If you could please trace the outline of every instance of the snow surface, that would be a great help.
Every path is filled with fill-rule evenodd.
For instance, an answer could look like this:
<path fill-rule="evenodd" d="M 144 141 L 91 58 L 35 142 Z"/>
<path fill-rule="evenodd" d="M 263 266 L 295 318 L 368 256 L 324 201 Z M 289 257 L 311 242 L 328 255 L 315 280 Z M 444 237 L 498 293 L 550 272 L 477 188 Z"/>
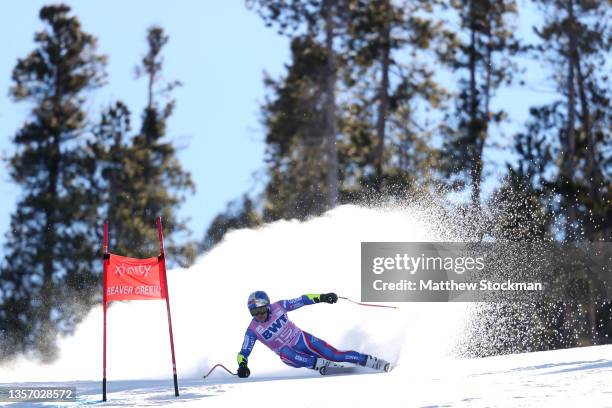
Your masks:
<path fill-rule="evenodd" d="M 454 241 L 462 238 L 450 236 L 434 210 L 415 207 L 383 211 L 349 206 L 344 206 L 307 222 L 282 221 L 254 230 L 241 230 L 228 234 L 224 241 L 190 268 L 168 271 L 169 286 L 181 397 L 174 397 L 165 305 L 162 301 L 115 302 L 108 312 L 108 400 L 103 406 L 190 406 L 228 407 L 246 403 L 261 406 L 322 407 L 396 407 L 469 406 L 473 407 L 522 406 L 545 407 L 612 407 L 612 346 L 603 346 L 477 359 L 460 359 L 453 356 L 454 347 L 464 338 L 465 323 L 470 317 L 470 305 L 458 303 L 403 303 L 398 310 L 362 307 L 341 300 L 335 305 L 319 304 L 302 308 L 288 315 L 297 325 L 341 349 L 353 349 L 382 357 L 399 365 L 392 373 L 372 374 L 365 369 L 359 375 L 323 377 L 307 369 L 294 369 L 283 364 L 275 354 L 258 344 L 249 358 L 251 378 L 241 380 L 217 369 L 206 381 L 200 377 L 218 362 L 234 370 L 244 331 L 250 320 L 246 307 L 247 294 L 255 290 L 266 290 L 273 300 L 296 297 L 302 294 L 334 291 L 340 295 L 358 300 L 360 296 L 360 242 L 365 241 Z M 52 365 L 43 365 L 24 357 L 0 368 L 0 385 L 77 386 L 77 403 L 46 403 L 51 406 L 101 404 L 102 338 L 102 315 L 100 307 L 93 309 L 74 334 L 60 340 L 61 357 Z"/>
<path fill-rule="evenodd" d="M 405 364 L 388 374 L 374 374 L 322 377 L 300 370 L 294 375 L 260 375 L 254 372 L 251 378 L 242 380 L 228 375 L 211 380 L 185 379 L 180 380 L 180 397 L 174 397 L 171 380 L 122 380 L 109 382 L 108 401 L 102 406 L 115 407 L 148 406 L 202 407 L 234 407 L 247 406 L 292 407 L 545 407 L 612 407 L 612 346 L 607 346 L 591 347 L 470 360 L 455 360 L 435 361 L 426 369 Z M 69 381 L 58 383 L 32 383 L 28 385 L 57 385 L 77 387 L 78 400 L 76 404 L 47 403 L 53 406 L 101 404 L 100 381 Z"/>

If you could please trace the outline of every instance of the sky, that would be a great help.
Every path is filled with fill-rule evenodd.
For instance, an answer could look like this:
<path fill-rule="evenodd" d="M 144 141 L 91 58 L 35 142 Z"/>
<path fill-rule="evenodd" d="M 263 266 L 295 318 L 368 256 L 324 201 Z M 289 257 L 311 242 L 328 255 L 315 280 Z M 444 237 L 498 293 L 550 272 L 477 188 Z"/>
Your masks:
<path fill-rule="evenodd" d="M 279 78 L 289 60 L 289 40 L 266 27 L 259 16 L 246 8 L 242 0 L 220 1 L 191 1 L 171 2 L 156 0 L 121 2 L 117 0 L 97 1 L 71 0 L 66 2 L 80 19 L 83 29 L 98 38 L 98 51 L 108 55 L 107 85 L 92 94 L 86 107 L 92 120 L 97 120 L 100 110 L 121 99 L 132 109 L 132 128 L 138 128 L 146 99 L 146 79 L 135 79 L 134 69 L 146 51 L 146 29 L 152 25 L 161 25 L 171 38 L 165 49 L 164 80 L 179 80 L 184 84 L 173 93 L 177 103 L 175 111 L 167 124 L 168 136 L 179 148 L 179 158 L 184 168 L 191 172 L 197 190 L 181 207 L 179 215 L 190 219 L 189 226 L 195 239 L 200 239 L 214 216 L 224 209 L 229 201 L 240 198 L 244 192 L 260 192 L 263 175 L 264 135 L 259 122 L 259 107 L 264 100 L 263 71 Z M 11 85 L 11 72 L 18 58 L 23 58 L 34 49 L 33 34 L 43 28 L 37 13 L 48 1 L 33 0 L 26 2 L 13 2 L 0 13 L 0 35 L 5 39 L 0 54 L 0 155 L 8 158 L 14 150 L 10 140 L 27 117 L 32 106 L 27 103 L 14 103 L 7 94 Z M 527 87 L 514 86 L 501 90 L 493 101 L 493 108 L 500 105 L 508 110 L 512 121 L 497 130 L 497 142 L 506 146 L 512 141 L 509 137 L 527 117 L 528 107 L 550 100 L 550 94 L 529 90 L 541 83 L 546 74 L 536 63 L 528 63 Z M 11 215 L 21 191 L 10 180 L 7 166 L 2 166 L 0 173 L 0 195 L 5 198 L 0 201 L 0 245 L 4 242 Z M 536 21 L 534 11 L 528 8 L 518 22 L 520 33 L 527 35 Z M 489 153 L 489 172 L 501 171 L 508 155 L 501 151 Z M 482 190 L 491 190 L 496 183 L 488 182 Z M 521 6 L 526 7 L 529 3 L 522 1 Z"/>
<path fill-rule="evenodd" d="M 130 1 L 105 0 L 101 1 L 65 1 L 81 21 L 83 30 L 98 37 L 98 51 L 108 55 L 108 84 L 94 93 L 94 99 L 86 108 L 95 120 L 101 109 L 121 98 L 132 110 L 132 126 L 138 129 L 141 114 L 146 102 L 146 80 L 134 78 L 134 69 L 146 51 L 146 29 L 154 24 L 161 25 L 170 37 L 165 50 L 164 78 L 169 81 L 180 80 L 184 85 L 175 90 L 176 108 L 168 123 L 168 135 L 180 148 L 179 157 L 184 168 L 192 173 L 197 190 L 180 209 L 180 216 L 192 219 L 189 225 L 195 238 L 200 239 L 212 218 L 225 208 L 226 203 L 257 187 L 254 174 L 263 168 L 263 134 L 259 129 L 259 105 L 264 100 L 263 71 L 279 77 L 289 56 L 288 39 L 265 27 L 260 17 L 247 9 L 242 1 L 192 1 L 172 2 L 156 0 Z M 12 70 L 18 58 L 23 58 L 34 49 L 33 34 L 43 28 L 37 13 L 48 1 L 10 2 L 0 15 L 0 36 L 4 39 L 0 54 L 0 152 L 4 158 L 13 152 L 11 140 L 31 109 L 28 103 L 13 103 L 8 95 Z M 0 173 L 0 225 L 1 243 L 10 224 L 10 217 L 20 193 L 3 166 Z"/>

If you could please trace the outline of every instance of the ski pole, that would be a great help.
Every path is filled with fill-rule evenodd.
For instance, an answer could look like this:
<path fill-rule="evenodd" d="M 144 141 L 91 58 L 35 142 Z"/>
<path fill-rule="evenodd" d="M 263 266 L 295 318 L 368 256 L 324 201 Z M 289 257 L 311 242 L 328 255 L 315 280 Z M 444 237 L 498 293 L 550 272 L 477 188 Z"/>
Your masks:
<path fill-rule="evenodd" d="M 397 307 L 393 306 L 381 305 L 365 303 L 357 302 L 350 299 L 346 297 L 339 296 L 338 298 L 341 299 L 343 299 L 355 304 L 363 306 L 376 307 L 389 308 L 394 309 L 398 309 Z"/>
<path fill-rule="evenodd" d="M 223 365 L 221 364 L 217 364 L 211 368 L 209 372 L 205 375 L 202 377 L 205 379 L 218 367 L 220 367 L 224 369 L 230 374 L 234 376 L 238 374 L 232 372 Z"/>

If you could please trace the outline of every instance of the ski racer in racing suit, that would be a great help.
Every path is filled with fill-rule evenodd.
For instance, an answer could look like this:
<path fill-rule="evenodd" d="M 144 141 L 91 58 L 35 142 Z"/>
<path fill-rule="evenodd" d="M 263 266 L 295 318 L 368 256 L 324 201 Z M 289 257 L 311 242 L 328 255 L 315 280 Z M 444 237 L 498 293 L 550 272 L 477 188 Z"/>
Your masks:
<path fill-rule="evenodd" d="M 297 298 L 288 300 L 281 300 L 271 304 L 267 294 L 262 291 L 255 291 L 249 297 L 248 306 L 253 318 L 246 330 L 243 343 L 237 358 L 239 366 L 238 376 L 244 378 L 249 376 L 248 358 L 257 340 L 259 340 L 279 356 L 285 364 L 298 368 L 303 367 L 318 370 L 323 374 L 328 367 L 336 366 L 335 362 L 352 363 L 382 371 L 390 370 L 390 364 L 384 360 L 352 350 L 342 351 L 338 350 L 323 340 L 303 331 L 288 319 L 287 313 L 306 305 L 311 305 L 322 302 L 332 304 L 337 302 L 338 297 L 335 293 L 313 294 L 307 294 Z"/>

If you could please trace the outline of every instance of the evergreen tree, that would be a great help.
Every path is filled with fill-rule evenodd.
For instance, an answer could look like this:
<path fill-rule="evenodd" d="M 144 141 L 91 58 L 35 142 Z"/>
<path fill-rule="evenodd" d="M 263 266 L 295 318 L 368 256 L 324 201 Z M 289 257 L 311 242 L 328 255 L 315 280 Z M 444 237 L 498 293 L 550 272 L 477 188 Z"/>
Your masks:
<path fill-rule="evenodd" d="M 99 203 L 96 188 L 91 182 L 96 169 L 95 162 L 85 140 L 87 118 L 83 107 L 87 93 L 101 85 L 104 77 L 105 57 L 97 53 L 95 38 L 82 30 L 79 20 L 70 14 L 70 8 L 65 5 L 43 6 L 39 15 L 46 27 L 35 35 L 36 48 L 23 59 L 19 59 L 12 73 L 13 85 L 10 92 L 15 101 L 32 103 L 33 107 L 29 117 L 13 139 L 17 151 L 10 160 L 12 180 L 24 190 L 11 219 L 11 228 L 6 240 L 6 256 L 1 268 L 0 331 L 5 332 L 0 353 L 5 357 L 27 350 L 35 350 L 43 359 L 51 359 L 56 355 L 55 335 L 60 332 L 70 332 L 93 304 L 100 300 L 99 255 L 95 228 Z"/>
<path fill-rule="evenodd" d="M 564 215 L 564 235 L 567 240 L 612 240 L 612 156 L 609 152 L 612 146 L 610 135 L 612 113 L 609 107 L 610 103 L 609 71 L 607 59 L 612 41 L 610 22 L 611 12 L 606 2 L 587 0 L 540 0 L 539 3 L 546 17 L 543 26 L 535 29 L 542 42 L 536 47 L 537 57 L 550 63 L 555 73 L 553 77 L 558 91 L 563 97 L 551 105 L 540 109 L 553 111 L 558 119 L 548 138 L 541 134 L 553 150 L 555 158 L 561 165 L 556 166 L 556 178 L 552 182 L 560 200 L 557 210 Z"/>
<path fill-rule="evenodd" d="M 277 81 L 267 77 L 266 85 L 270 94 L 266 103 L 263 107 L 263 123 L 267 131 L 266 138 L 266 162 L 269 179 L 264 192 L 264 217 L 267 221 L 283 218 L 297 218 L 302 219 L 325 211 L 327 207 L 326 192 L 326 165 L 321 159 L 325 155 L 324 116 L 324 107 L 323 63 L 325 59 L 325 50 L 309 36 L 294 38 L 291 45 L 292 61 L 284 78 Z"/>
<path fill-rule="evenodd" d="M 447 116 L 442 131 L 445 138 L 442 154 L 446 159 L 442 167 L 443 173 L 453 187 L 462 187 L 468 184 L 471 188 L 471 205 L 474 210 L 480 208 L 481 194 L 481 185 L 483 177 L 483 155 L 486 142 L 489 136 L 489 127 L 491 123 L 500 123 L 504 117 L 503 110 L 495 112 L 491 109 L 491 100 L 496 90 L 503 84 L 511 81 L 514 68 L 510 57 L 519 51 L 519 45 L 513 34 L 513 28 L 509 19 L 518 13 L 515 0 L 462 0 L 451 2 L 452 7 L 458 12 L 462 32 L 455 34 L 448 33 L 449 42 L 447 47 L 442 48 L 439 53 L 442 62 L 461 75 L 459 82 L 459 91 L 456 101 L 456 112 Z"/>
<path fill-rule="evenodd" d="M 105 219 L 110 220 L 109 248 L 115 253 L 131 257 L 147 256 L 138 245 L 151 237 L 143 237 L 139 235 L 140 231 L 132 226 L 139 221 L 134 219 L 134 198 L 139 193 L 137 189 L 141 181 L 139 163 L 134 159 L 137 155 L 131 143 L 130 109 L 123 103 L 119 101 L 102 113 L 101 119 L 94 133 L 96 138 L 91 147 L 97 159 L 98 166 L 97 179 L 103 193 L 101 209 Z M 99 224 L 98 229 L 103 227 Z"/>
<path fill-rule="evenodd" d="M 609 89 L 606 85 L 605 58 L 610 46 L 609 11 L 601 1 L 539 1 L 545 16 L 543 25 L 535 30 L 542 42 L 533 48 L 536 58 L 548 64 L 553 70 L 552 78 L 561 97 L 550 104 L 531 108 L 526 131 L 517 135 L 515 146 L 518 162 L 509 166 L 510 173 L 506 184 L 496 196 L 494 205 L 502 207 L 501 227 L 503 238 L 515 240 L 610 240 L 611 234 L 610 156 L 605 155 L 610 145 L 610 124 Z M 566 289 L 573 297 L 563 302 L 539 304 L 533 314 L 541 329 L 535 331 L 530 340 L 535 350 L 609 343 L 609 326 L 603 323 L 609 318 L 610 302 L 601 302 L 601 292 L 597 280 L 578 259 L 575 271 L 585 272 L 582 278 L 578 273 L 562 277 Z M 563 267 L 550 264 L 551 271 L 563 271 Z"/>
<path fill-rule="evenodd" d="M 179 206 L 185 199 L 185 195 L 195 189 L 190 173 L 184 170 L 177 158 L 174 146 L 166 137 L 166 122 L 173 113 L 175 102 L 168 95 L 180 82 L 163 83 L 161 75 L 163 64 L 162 50 L 169 38 L 160 27 L 153 26 L 148 30 L 147 41 L 149 47 L 137 72 L 148 79 L 148 100 L 142 116 L 142 123 L 140 131 L 131 141 L 129 149 L 129 162 L 124 170 L 129 174 L 129 185 L 119 186 L 125 189 L 122 193 L 130 192 L 125 204 L 129 207 L 117 213 L 108 213 L 113 225 L 121 225 L 121 232 L 125 238 L 125 245 L 132 247 L 126 254 L 139 257 L 148 257 L 158 252 L 157 233 L 154 221 L 158 215 L 162 217 L 167 245 L 168 261 L 175 261 L 184 266 L 188 265 L 193 261 L 195 254 L 195 245 L 190 242 L 179 244 L 176 239 L 186 240 L 189 234 L 185 220 L 179 220 L 176 213 Z M 167 99 L 163 105 L 158 100 L 160 95 Z"/>
<path fill-rule="evenodd" d="M 428 146 L 430 133 L 426 128 L 426 121 L 418 117 L 418 101 L 435 108 L 439 106 L 445 95 L 444 91 L 433 79 L 434 71 L 425 63 L 429 49 L 442 33 L 431 16 L 431 7 L 429 3 L 410 1 L 400 6 L 388 0 L 365 1 L 350 0 L 347 13 L 348 27 L 345 40 L 347 51 L 346 83 L 351 89 L 352 101 L 342 120 L 348 125 L 342 132 L 354 143 L 349 143 L 349 150 L 356 144 L 362 146 L 362 152 L 367 154 L 367 160 L 356 159 L 367 166 L 361 168 L 361 188 L 374 190 L 378 195 L 383 192 L 384 184 L 414 188 L 416 184 L 427 184 L 429 169 L 435 165 L 435 151 Z M 358 132 L 356 138 L 351 134 L 354 129 Z M 373 138 L 363 145 L 364 138 Z"/>
<path fill-rule="evenodd" d="M 321 66 L 322 70 L 321 80 L 323 121 L 322 125 L 325 171 L 325 186 L 326 208 L 332 208 L 337 204 L 339 191 L 338 174 L 338 157 L 337 144 L 338 134 L 336 96 L 337 77 L 340 63 L 334 42 L 340 37 L 346 26 L 346 0 L 247 0 L 247 6 L 255 10 L 269 26 L 276 25 L 280 33 L 293 35 L 294 39 L 298 37 L 306 38 L 324 50 L 324 59 Z"/>
<path fill-rule="evenodd" d="M 501 241 L 524 242 L 540 242 L 553 240 L 554 234 L 554 225 L 556 216 L 554 210 L 554 195 L 551 189 L 550 170 L 554 163 L 551 149 L 542 136 L 554 128 L 559 119 L 555 114 L 553 109 L 531 108 L 532 119 L 527 123 L 525 131 L 517 134 L 515 138 L 514 150 L 519 160 L 507 165 L 508 173 L 502 184 L 493 195 L 490 200 L 489 205 L 495 212 L 494 221 L 490 227 L 490 233 Z"/>
<path fill-rule="evenodd" d="M 240 201 L 233 201 L 228 204 L 225 211 L 214 218 L 206 232 L 203 240 L 200 245 L 199 249 L 202 253 L 208 251 L 222 240 L 225 234 L 234 230 L 256 227 L 262 223 L 262 218 L 258 215 L 253 200 L 245 194 Z"/>

